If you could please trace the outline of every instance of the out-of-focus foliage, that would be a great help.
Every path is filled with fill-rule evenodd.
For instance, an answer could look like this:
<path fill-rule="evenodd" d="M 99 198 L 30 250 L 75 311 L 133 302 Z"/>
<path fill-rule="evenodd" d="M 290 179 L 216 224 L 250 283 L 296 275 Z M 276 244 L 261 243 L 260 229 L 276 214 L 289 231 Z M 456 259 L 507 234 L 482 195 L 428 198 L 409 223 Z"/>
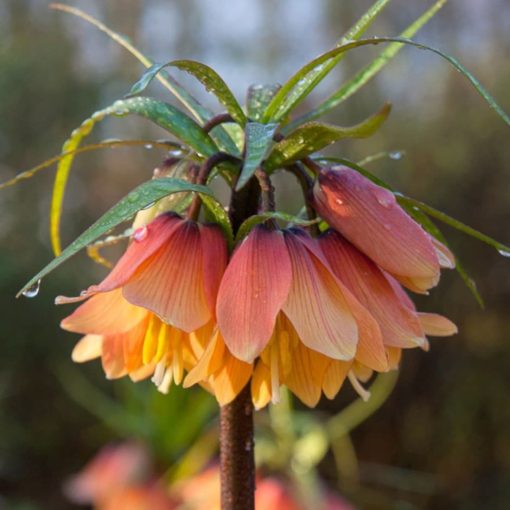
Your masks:
<path fill-rule="evenodd" d="M 72 293 L 105 274 L 82 254 L 73 264 L 64 266 L 44 283 L 38 300 L 14 300 L 14 295 L 24 281 L 51 258 L 47 223 L 51 170 L 0 194 L 2 249 L 0 259 L 2 321 L 0 373 L 0 504 L 13 509 L 71 508 L 62 495 L 61 482 L 108 440 L 126 436 L 146 440 L 162 465 L 171 465 L 200 434 L 202 427 L 214 427 L 214 404 L 204 392 L 171 391 L 168 397 L 157 395 L 150 384 L 133 385 L 127 381 L 105 382 L 99 366 L 74 366 L 68 357 L 76 338 L 57 329 L 64 312 L 51 302 L 58 293 Z M 507 401 L 510 373 L 509 262 L 491 249 L 451 230 L 446 233 L 476 279 L 487 306 L 482 312 L 454 274 L 445 274 L 442 290 L 419 305 L 448 313 L 461 329 L 457 338 L 435 341 L 428 356 L 410 350 L 404 358 L 399 383 L 385 406 L 353 432 L 352 441 L 337 445 L 339 462 L 327 455 L 319 467 L 324 479 L 367 509 L 504 508 L 510 499 L 510 410 Z M 406 158 L 377 160 L 366 166 L 396 187 L 435 206 L 502 241 L 509 243 L 510 201 L 510 151 L 507 128 L 456 72 L 426 53 L 407 48 L 376 81 L 327 118 L 344 126 L 356 122 L 388 100 L 395 105 L 388 123 L 372 140 L 345 141 L 333 153 L 355 161 L 380 151 L 405 148 Z M 142 72 L 140 66 L 103 36 L 81 22 L 47 10 L 45 1 L 0 0 L 0 181 L 58 152 L 68 133 L 94 110 L 103 108 L 127 90 Z M 217 69 L 239 98 L 250 83 L 283 81 L 307 60 L 329 47 L 371 2 L 243 0 L 225 10 L 204 0 L 185 2 L 112 0 L 76 2 L 131 38 L 158 62 L 187 57 L 203 61 Z M 451 0 L 418 39 L 455 55 L 484 83 L 506 110 L 510 110 L 509 17 L 504 0 Z M 125 148 L 85 154 L 77 162 L 66 199 L 63 235 L 67 243 L 135 185 L 147 179 L 166 153 L 158 149 Z M 371 30 L 376 35 L 395 35 L 423 10 L 423 2 L 395 0 Z M 361 51 L 346 58 L 337 71 L 299 107 L 306 111 L 364 63 L 374 50 Z M 115 133 L 134 137 L 162 135 L 140 120 L 115 125 Z M 323 402 L 319 412 L 335 414 L 354 398 L 346 389 L 335 402 Z M 99 127 L 96 140 L 111 136 L 113 119 Z M 277 198 L 292 207 L 292 189 Z"/>

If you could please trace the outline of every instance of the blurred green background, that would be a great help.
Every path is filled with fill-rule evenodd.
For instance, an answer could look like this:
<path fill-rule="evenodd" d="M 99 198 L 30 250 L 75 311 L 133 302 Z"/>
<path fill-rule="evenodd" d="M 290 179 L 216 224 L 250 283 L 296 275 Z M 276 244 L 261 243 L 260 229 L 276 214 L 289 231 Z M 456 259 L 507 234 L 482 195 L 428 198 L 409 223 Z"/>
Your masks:
<path fill-rule="evenodd" d="M 215 403 L 201 391 L 158 396 L 150 383 L 106 382 L 98 363 L 75 367 L 69 357 L 77 337 L 59 330 L 58 323 L 69 311 L 52 305 L 56 294 L 73 295 L 105 273 L 81 253 L 44 281 L 38 298 L 14 300 L 15 291 L 51 258 L 48 231 L 49 198 L 54 170 L 48 169 L 30 180 L 0 192 L 1 215 L 0 300 L 2 315 L 0 354 L 0 509 L 73 509 L 62 494 L 62 482 L 85 463 L 102 444 L 125 436 L 146 439 L 162 466 L 174 461 L 215 417 Z M 334 488 L 337 484 L 364 509 L 507 509 L 510 503 L 510 261 L 486 246 L 446 228 L 444 232 L 474 277 L 487 304 L 482 311 L 454 272 L 445 273 L 440 287 L 418 302 L 423 309 L 444 313 L 458 324 L 461 332 L 455 338 L 433 340 L 431 353 L 406 352 L 397 387 L 383 408 L 354 431 L 353 440 L 359 464 L 359 478 L 337 480 L 333 461 L 328 455 L 320 466 L 324 480 Z M 509 244 L 510 240 L 510 146 L 507 128 L 461 75 L 433 54 L 408 48 L 365 88 L 327 118 L 344 125 L 361 120 L 388 99 L 395 105 L 390 120 L 373 139 L 340 143 L 330 153 L 356 160 L 382 150 L 406 150 L 403 159 L 372 162 L 370 169 L 407 194 L 424 201 Z M 122 49 L 80 19 L 49 10 L 47 0 L 0 0 L 0 178 L 1 182 L 59 152 L 63 140 L 85 117 L 127 92 L 143 68 Z M 282 82 L 303 63 L 329 47 L 372 2 L 368 0 L 241 0 L 226 3 L 203 0 L 87 0 L 72 2 L 128 36 L 157 62 L 190 57 L 214 66 L 241 99 L 249 84 Z M 495 96 L 506 111 L 510 110 L 510 11 L 506 0 L 450 0 L 434 20 L 415 37 L 459 58 Z M 64 243 L 69 242 L 133 186 L 147 179 L 165 155 L 163 151 L 131 148 L 89 153 L 77 158 L 65 204 Z M 372 35 L 396 35 L 431 3 L 420 0 L 394 0 L 370 31 Z M 103 121 L 90 138 L 165 136 L 142 119 Z M 303 106 L 308 109 L 379 50 L 355 50 Z M 320 412 L 333 414 L 355 398 L 347 386 L 335 402 L 321 401 Z M 219 108 L 200 88 L 196 89 L 206 104 Z M 155 83 L 150 93 L 167 97 Z"/>

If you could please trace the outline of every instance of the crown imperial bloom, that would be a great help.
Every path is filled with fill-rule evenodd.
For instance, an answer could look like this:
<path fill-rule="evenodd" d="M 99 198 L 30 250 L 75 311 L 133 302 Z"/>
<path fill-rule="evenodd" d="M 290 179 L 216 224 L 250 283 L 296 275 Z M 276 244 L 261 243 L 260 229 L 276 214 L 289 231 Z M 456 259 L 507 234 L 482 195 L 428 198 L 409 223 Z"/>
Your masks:
<path fill-rule="evenodd" d="M 78 298 L 57 297 L 58 304 L 88 299 L 60 324 L 65 330 L 86 334 L 73 350 L 73 360 L 80 362 L 100 357 L 107 377 L 116 378 L 128 374 L 135 380 L 154 374 L 153 380 L 161 390 L 166 391 L 171 382 L 181 383 L 184 370 L 188 370 L 198 361 L 194 352 L 203 352 L 203 343 L 195 332 L 208 328 L 214 319 L 217 289 L 226 264 L 227 251 L 225 242 L 219 227 L 212 225 L 200 225 L 172 214 L 163 214 L 147 225 L 135 231 L 132 242 L 114 268 L 100 284 L 91 286 Z"/>
<path fill-rule="evenodd" d="M 313 189 L 313 201 L 315 209 L 327 222 L 380 267 L 391 274 L 410 290 L 423 293 L 438 284 L 441 266 L 451 268 L 455 265 L 453 256 L 445 246 L 435 240 L 399 206 L 393 193 L 375 184 L 354 170 L 340 166 L 322 168 Z"/>

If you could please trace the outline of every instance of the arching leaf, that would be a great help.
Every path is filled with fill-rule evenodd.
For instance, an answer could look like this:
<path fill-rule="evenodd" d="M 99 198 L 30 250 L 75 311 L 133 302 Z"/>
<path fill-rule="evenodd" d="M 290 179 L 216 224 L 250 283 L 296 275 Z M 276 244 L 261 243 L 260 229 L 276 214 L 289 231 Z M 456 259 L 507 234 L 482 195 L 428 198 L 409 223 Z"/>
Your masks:
<path fill-rule="evenodd" d="M 375 37 L 368 39 L 364 39 L 347 43 L 323 54 L 310 62 L 302 68 L 286 82 L 275 96 L 265 111 L 264 122 L 276 122 L 289 113 L 303 97 L 303 93 L 308 90 L 307 85 L 314 76 L 316 69 L 322 66 L 331 59 L 342 53 L 363 46 L 395 42 L 412 46 L 435 53 L 446 60 L 469 80 L 477 91 L 503 120 L 510 125 L 510 117 L 497 103 L 489 93 L 471 73 L 454 58 L 433 47 L 407 39 L 396 37 Z"/>
<path fill-rule="evenodd" d="M 31 287 L 72 256 L 121 223 L 130 219 L 135 213 L 162 198 L 173 193 L 194 191 L 199 193 L 204 197 L 212 199 L 212 192 L 208 187 L 194 184 L 178 179 L 168 178 L 161 178 L 148 181 L 137 187 L 110 209 L 98 220 L 66 248 L 62 252 L 37 274 L 19 291 L 18 296 Z"/>
<path fill-rule="evenodd" d="M 290 164 L 303 158 L 329 145 L 346 138 L 361 138 L 369 136 L 374 133 L 387 118 L 391 109 L 391 105 L 385 104 L 381 110 L 361 123 L 351 127 L 340 127 L 323 123 L 314 122 L 306 123 L 299 127 L 286 138 L 274 146 L 272 151 L 264 165 L 267 170 L 273 170 L 279 167 Z"/>
<path fill-rule="evenodd" d="M 198 124 L 179 110 L 171 105 L 149 98 L 134 98 L 130 99 L 117 101 L 110 106 L 96 112 L 79 127 L 72 132 L 71 137 L 63 144 L 62 153 L 70 153 L 61 159 L 58 165 L 53 190 L 50 214 L 50 234 L 54 254 L 59 255 L 61 251 L 60 234 L 60 221 L 63 201 L 70 170 L 77 150 L 82 141 L 91 131 L 96 123 L 110 115 L 123 116 L 130 114 L 136 114 L 144 117 L 159 125 L 201 155 L 207 157 L 212 155 L 218 150 L 213 140 L 206 134 L 202 130 Z"/>
<path fill-rule="evenodd" d="M 139 94 L 143 92 L 154 78 L 166 67 L 175 67 L 192 75 L 200 81 L 208 91 L 214 94 L 217 98 L 225 107 L 230 114 L 239 125 L 244 125 L 246 121 L 246 117 L 243 111 L 232 92 L 224 81 L 214 69 L 202 63 L 191 60 L 177 60 L 162 64 L 155 64 L 149 68 L 133 86 L 129 92 L 129 96 Z"/>

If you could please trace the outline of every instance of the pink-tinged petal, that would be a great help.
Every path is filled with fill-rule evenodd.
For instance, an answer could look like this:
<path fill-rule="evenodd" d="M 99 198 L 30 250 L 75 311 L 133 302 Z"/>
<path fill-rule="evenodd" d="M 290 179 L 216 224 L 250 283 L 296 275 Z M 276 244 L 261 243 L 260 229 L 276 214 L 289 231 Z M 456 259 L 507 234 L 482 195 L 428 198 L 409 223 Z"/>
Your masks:
<path fill-rule="evenodd" d="M 104 335 L 121 333 L 131 329 L 144 320 L 148 313 L 144 308 L 138 307 L 131 304 L 122 296 L 122 291 L 118 289 L 113 291 L 95 295 L 79 307 L 70 315 L 61 321 L 61 327 L 68 331 L 85 334 L 100 334 Z"/>
<path fill-rule="evenodd" d="M 353 294 L 358 301 L 366 308 L 378 323 L 382 333 L 384 344 L 399 347 L 415 347 L 423 344 L 423 332 L 417 316 L 409 307 L 405 306 L 381 270 L 366 256 L 335 231 L 330 230 L 319 238 L 319 244 L 334 273 Z"/>
<path fill-rule="evenodd" d="M 388 347 L 387 350 L 388 357 L 390 370 L 398 370 L 402 355 L 402 349 L 394 347 Z"/>
<path fill-rule="evenodd" d="M 319 214 L 333 227 L 341 233 L 382 268 L 393 274 L 409 278 L 420 278 L 427 282 L 428 288 L 437 284 L 439 277 L 439 263 L 436 251 L 430 237 L 397 203 L 392 193 L 376 185 L 354 170 L 344 167 L 323 168 L 314 188 L 314 205 Z"/>
<path fill-rule="evenodd" d="M 115 335 L 103 336 L 102 353 L 102 363 L 103 369 L 108 379 L 115 379 L 126 375 L 127 371 L 124 362 L 124 348 L 123 346 L 124 334 L 119 334 Z"/>
<path fill-rule="evenodd" d="M 133 304 L 147 308 L 157 315 L 165 322 L 179 329 L 189 332 L 197 329 L 205 324 L 212 318 L 205 295 L 203 272 L 203 262 L 200 231 L 196 223 L 189 221 L 180 223 L 173 231 L 171 238 L 140 267 L 123 288 L 123 294 L 126 299 Z"/>
<path fill-rule="evenodd" d="M 163 247 L 173 235 L 176 228 L 182 224 L 183 220 L 178 216 L 172 213 L 167 213 L 159 216 L 149 224 L 144 227 L 144 234 L 136 236 L 136 232 L 133 240 L 122 257 L 119 260 L 113 269 L 108 275 L 100 284 L 92 286 L 85 292 L 89 295 L 98 292 L 106 292 L 120 287 L 126 284 L 133 276 L 137 272 L 138 268 Z"/>
<path fill-rule="evenodd" d="M 348 303 L 336 279 L 327 267 L 310 252 L 301 241 L 302 235 L 287 231 L 285 237 L 292 266 L 292 282 L 288 296 L 283 308 L 284 313 L 293 325 L 302 342 L 308 347 L 334 359 L 350 360 L 355 356 L 358 342 L 358 328 Z"/>
<path fill-rule="evenodd" d="M 401 302 L 403 306 L 404 306 L 416 313 L 416 308 L 413 302 L 407 293 L 400 284 L 395 278 L 388 274 L 383 272 L 384 275 L 390 284 L 393 290 Z"/>
<path fill-rule="evenodd" d="M 103 336 L 99 335 L 89 334 L 80 339 L 80 340 L 75 346 L 72 352 L 71 356 L 73 361 L 77 363 L 81 363 L 89 361 L 97 358 L 101 356 L 102 350 Z"/>
<path fill-rule="evenodd" d="M 228 252 L 225 238 L 220 228 L 216 225 L 201 225 L 200 229 L 203 258 L 204 283 L 206 296 L 211 313 L 215 316 L 216 301 L 221 280 L 227 266 L 228 256 Z"/>
<path fill-rule="evenodd" d="M 434 313 L 420 313 L 419 311 L 418 316 L 423 329 L 426 335 L 435 336 L 450 336 L 456 334 L 458 330 L 457 326 L 451 321 L 445 317 Z"/>
<path fill-rule="evenodd" d="M 270 230 L 263 226 L 257 226 L 249 234 L 235 252 L 227 267 L 219 288 L 217 306 L 217 319 L 220 330 L 227 346 L 234 356 L 246 362 L 252 362 L 263 349 L 269 340 L 274 329 L 276 317 L 288 295 L 292 276 L 290 260 L 281 231 Z"/>

